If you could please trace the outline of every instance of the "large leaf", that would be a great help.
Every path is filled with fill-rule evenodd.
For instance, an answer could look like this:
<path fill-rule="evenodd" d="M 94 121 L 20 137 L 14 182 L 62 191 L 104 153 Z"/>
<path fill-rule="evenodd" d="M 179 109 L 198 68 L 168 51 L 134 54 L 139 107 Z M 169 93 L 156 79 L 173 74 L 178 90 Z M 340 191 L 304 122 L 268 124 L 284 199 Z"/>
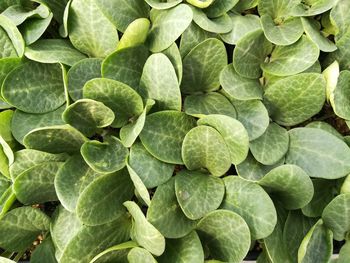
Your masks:
<path fill-rule="evenodd" d="M 100 225 L 111 222 L 122 216 L 125 212 L 125 208 L 123 206 L 123 202 L 130 199 L 133 195 L 133 184 L 126 169 L 124 169 L 116 173 L 113 173 L 100 176 L 87 186 L 78 199 L 76 212 L 79 218 L 83 224 L 92 226 L 96 225 Z"/>
<path fill-rule="evenodd" d="M 231 159 L 230 152 L 228 148 L 222 135 L 218 131 L 211 127 L 207 126 L 198 126 L 189 131 L 186 135 L 183 142 L 182 149 L 182 158 L 187 169 L 192 170 L 207 169 L 212 175 L 217 176 L 221 176 L 228 171 L 231 165 Z"/>
<path fill-rule="evenodd" d="M 182 210 L 187 217 L 193 220 L 199 219 L 208 213 L 218 208 L 223 200 L 225 189 L 224 185 L 221 179 L 213 177 L 209 174 L 198 172 L 192 172 L 184 170 L 176 175 L 175 180 L 175 188 L 176 196 Z"/>
<path fill-rule="evenodd" d="M 162 161 L 177 164 L 183 164 L 181 153 L 182 144 L 186 134 L 195 126 L 195 121 L 192 117 L 188 116 L 184 113 L 175 111 L 161 111 L 147 116 L 145 125 L 140 135 L 141 142 L 144 146 L 153 156 Z"/>
<path fill-rule="evenodd" d="M 292 126 L 303 122 L 310 118 L 321 110 L 324 104 L 326 95 L 325 91 L 326 83 L 322 75 L 315 73 L 303 73 L 279 80 L 267 88 L 265 92 L 264 97 L 272 119 L 278 123 L 285 126 Z"/>
<path fill-rule="evenodd" d="M 312 177 L 330 179 L 335 179 L 343 177 L 350 173 L 350 149 L 345 143 L 330 133 L 314 128 L 296 128 L 289 131 L 290 139 L 290 146 L 286 158 L 286 163 L 295 164 L 301 167 L 308 174 Z"/>
<path fill-rule="evenodd" d="M 205 92 L 216 90 L 220 87 L 220 83 L 219 79 L 221 70 L 227 65 L 227 55 L 223 43 L 219 40 L 210 38 L 210 39 L 205 40 L 193 48 L 185 57 L 183 61 L 183 77 L 181 85 L 181 91 L 186 93 Z"/>
<path fill-rule="evenodd" d="M 152 52 L 159 52 L 169 47 L 186 29 L 190 24 L 192 20 L 193 16 L 191 9 L 188 5 L 181 4 L 177 6 L 167 10 L 151 10 L 157 14 L 151 17 L 152 26 L 149 33 L 148 39 L 148 43 L 149 47 Z"/>
<path fill-rule="evenodd" d="M 313 196 L 314 191 L 312 182 L 308 175 L 299 167 L 295 165 L 282 165 L 275 168 L 269 172 L 258 182 L 261 186 L 265 187 L 268 192 L 275 198 L 281 202 L 285 208 L 290 210 L 295 209 L 301 208 L 308 204 L 311 200 Z"/>
<path fill-rule="evenodd" d="M 277 221 L 277 217 L 275 208 L 273 202 L 263 188 L 257 184 L 241 178 L 237 176 L 229 176 L 224 178 L 226 192 L 224 200 L 220 208 L 233 211 L 240 215 L 247 223 L 251 233 L 252 240 L 265 238 L 270 235 L 273 231 Z M 255 201 L 259 199 L 259 203 Z"/>
<path fill-rule="evenodd" d="M 25 112 L 32 113 L 44 113 L 52 111 L 61 106 L 65 101 L 64 89 L 63 85 L 62 72 L 61 68 L 59 64 L 43 64 L 32 62 L 28 62 L 14 69 L 7 77 L 3 84 L 1 92 L 6 101 L 17 108 Z"/>
<path fill-rule="evenodd" d="M 250 233 L 249 228 L 245 221 L 237 214 L 231 211 L 223 210 L 217 210 L 208 214 L 202 219 L 200 221 L 197 226 L 197 230 L 203 245 L 208 248 L 210 254 L 213 258 L 227 262 L 241 262 L 246 255 L 249 249 L 251 241 L 250 240 Z"/>

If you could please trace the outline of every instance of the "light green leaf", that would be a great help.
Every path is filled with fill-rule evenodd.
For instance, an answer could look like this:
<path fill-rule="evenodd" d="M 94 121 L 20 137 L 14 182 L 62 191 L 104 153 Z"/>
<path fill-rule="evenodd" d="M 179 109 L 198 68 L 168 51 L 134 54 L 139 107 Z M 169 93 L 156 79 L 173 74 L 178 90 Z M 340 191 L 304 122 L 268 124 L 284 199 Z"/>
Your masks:
<path fill-rule="evenodd" d="M 118 50 L 139 45 L 144 44 L 147 38 L 148 33 L 150 28 L 150 22 L 148 19 L 144 18 L 139 18 L 130 23 L 126 29 L 118 44 L 117 49 Z"/>
<path fill-rule="evenodd" d="M 307 0 L 307 1 L 299 3 L 298 4 L 291 12 L 293 16 L 313 16 L 321 14 L 329 10 L 334 6 L 337 4 L 338 0 Z"/>
<path fill-rule="evenodd" d="M 29 149 L 33 149 L 46 152 L 53 153 L 71 153 L 78 152 L 86 140 L 87 142 L 87 138 L 82 135 L 79 131 L 68 125 L 61 125 L 59 126 L 54 126 L 39 128 L 33 130 L 26 135 L 23 140 L 24 146 Z"/>
<path fill-rule="evenodd" d="M 304 127 L 309 128 L 317 128 L 326 131 L 340 139 L 343 140 L 343 137 L 333 126 L 326 122 L 322 121 L 314 121 L 309 123 Z"/>
<path fill-rule="evenodd" d="M 66 108 L 62 115 L 62 119 L 68 124 L 69 124 L 77 129 L 87 136 L 89 137 L 96 133 L 99 128 L 107 127 L 113 123 L 115 116 L 112 110 L 103 104 L 103 103 L 88 99 L 81 99 L 72 104 Z"/>
<path fill-rule="evenodd" d="M 333 63 L 329 65 L 326 69 L 323 70 L 322 74 L 324 77 L 326 81 L 326 91 L 327 101 L 329 101 L 332 103 L 334 103 L 334 92 L 337 86 L 338 80 L 340 74 L 339 63 L 336 61 L 333 62 Z"/>
<path fill-rule="evenodd" d="M 348 10 L 350 6 L 350 2 L 342 0 L 341 0 L 337 2 L 337 4 L 331 9 L 330 14 L 330 20 L 332 24 L 336 27 L 337 31 L 336 36 L 336 40 L 340 39 L 346 32 L 348 28 L 350 25 L 350 13 L 346 11 Z"/>
<path fill-rule="evenodd" d="M 257 184 L 243 179 L 237 176 L 229 176 L 224 178 L 226 193 L 221 208 L 233 211 L 240 215 L 247 223 L 251 233 L 251 237 L 253 240 L 265 238 L 270 235 L 273 231 L 277 221 L 277 217 L 275 208 L 273 202 L 263 188 Z M 255 201 L 259 199 L 259 203 Z"/>
<path fill-rule="evenodd" d="M 282 159 L 288 150 L 289 146 L 289 136 L 287 130 L 274 123 L 270 123 L 264 134 L 255 140 L 250 142 L 249 147 L 255 159 L 261 163 L 265 165 L 272 165 L 276 163 L 281 159 Z"/>
<path fill-rule="evenodd" d="M 38 40 L 44 33 L 47 29 L 52 21 L 53 15 L 51 12 L 48 17 L 43 19 L 32 19 L 24 23 L 21 27 L 23 38 L 27 46 L 32 44 Z"/>
<path fill-rule="evenodd" d="M 143 183 L 141 179 L 135 171 L 128 165 L 127 164 L 127 169 L 129 173 L 130 177 L 133 182 L 135 188 L 138 193 L 147 206 L 149 206 L 151 202 L 149 193 L 146 187 Z"/>
<path fill-rule="evenodd" d="M 233 29 L 229 32 L 228 33 L 220 34 L 221 39 L 226 43 L 233 45 L 237 44 L 238 41 L 247 34 L 261 28 L 260 19 L 257 15 L 248 14 L 243 16 L 243 15 L 238 14 L 231 12 L 229 13 L 228 13 L 231 19 L 233 25 Z"/>
<path fill-rule="evenodd" d="M 0 113 L 0 135 L 5 142 L 11 147 L 9 148 L 15 148 L 17 144 L 13 136 L 12 137 L 11 124 L 13 117 L 14 112 L 11 110 L 6 110 L 1 112 Z"/>
<path fill-rule="evenodd" d="M 129 24 L 138 18 L 145 18 L 149 17 L 149 7 L 145 1 L 141 0 L 97 0 L 96 3 L 102 11 L 109 18 L 119 31 L 124 32 Z"/>
<path fill-rule="evenodd" d="M 223 199 L 225 191 L 224 185 L 221 179 L 214 177 L 209 174 L 198 172 L 193 172 L 184 170 L 176 175 L 175 180 L 175 188 L 176 196 L 182 210 L 187 217 L 192 220 L 196 220 L 201 218 L 211 211 L 213 211 L 219 207 Z"/>
<path fill-rule="evenodd" d="M 347 263 L 350 259 L 350 244 L 348 240 L 342 247 L 339 253 L 339 256 L 336 262 L 337 263 Z"/>
<path fill-rule="evenodd" d="M 19 175 L 16 178 L 13 185 L 13 188 L 17 198 L 21 203 L 29 205 L 29 204 L 46 203 L 44 202 L 54 201 L 58 200 L 55 189 L 54 184 L 55 177 L 62 164 L 61 162 L 46 162 L 30 168 Z"/>
<path fill-rule="evenodd" d="M 212 127 L 216 129 L 222 136 L 227 146 L 230 153 L 231 158 L 231 163 L 236 164 L 243 162 L 246 158 L 248 154 L 249 148 L 249 139 L 248 134 L 242 123 L 237 120 L 225 115 L 209 115 L 202 118 L 198 121 L 198 125 L 207 125 Z"/>
<path fill-rule="evenodd" d="M 46 263 L 57 263 L 57 261 L 55 257 L 55 248 L 50 235 L 43 240 L 41 244 L 40 243 L 31 256 L 31 262 L 34 263 L 40 263 L 44 257 Z"/>
<path fill-rule="evenodd" d="M 162 185 L 158 186 L 152 199 L 149 207 L 147 211 L 147 218 L 151 224 L 155 226 L 165 237 L 174 239 L 183 237 L 189 234 L 193 230 L 196 225 L 196 221 L 193 221 L 187 218 L 181 209 L 176 197 L 175 190 L 175 178 L 173 177 Z M 159 213 L 160 210 L 163 213 Z"/>
<path fill-rule="evenodd" d="M 202 246 L 199 238 L 196 231 L 192 231 L 192 232 L 185 236 L 179 239 L 166 239 L 166 246 L 165 251 L 162 256 L 157 259 L 159 263 L 171 263 L 184 262 L 199 263 L 203 263 L 204 259 L 204 254 Z"/>
<path fill-rule="evenodd" d="M 349 55 L 349 51 L 348 47 L 350 42 L 350 30 L 347 30 L 342 37 L 338 39 L 336 43 L 337 48 L 338 49 L 333 52 L 328 54 L 325 58 L 323 62 L 324 65 L 327 66 L 331 64 L 336 60 L 339 64 L 340 65 L 340 69 L 343 70 L 349 69 L 350 64 Z"/>
<path fill-rule="evenodd" d="M 287 46 L 277 46 L 272 52 L 268 62 L 261 64 L 261 67 L 263 71 L 273 75 L 280 76 L 287 76 L 297 74 L 305 70 L 313 65 L 317 61 L 320 52 L 317 45 L 312 42 L 307 36 L 302 36 L 297 42 L 291 45 Z"/>
<path fill-rule="evenodd" d="M 177 6 L 167 10 L 157 10 L 155 15 L 151 17 L 152 26 L 148 36 L 148 40 L 147 40 L 149 48 L 152 52 L 159 52 L 171 46 L 174 41 L 181 36 L 181 35 L 191 23 L 193 16 L 192 12 L 189 6 L 181 4 Z"/>
<path fill-rule="evenodd" d="M 178 79 L 174 68 L 171 62 L 167 57 L 167 56 L 161 53 L 150 55 L 144 66 L 143 71 L 140 82 L 140 93 L 144 98 L 148 99 L 152 99 L 156 102 L 154 107 L 157 111 L 166 110 L 174 110 L 181 111 L 181 103 L 182 105 L 180 89 Z"/>
<path fill-rule="evenodd" d="M 199 9 L 192 6 L 191 7 L 191 8 L 193 12 L 193 20 L 198 26 L 206 31 L 214 33 L 227 33 L 231 31 L 233 27 L 232 23 L 230 18 L 226 13 L 218 17 L 214 18 L 209 18 L 205 12 Z"/>
<path fill-rule="evenodd" d="M 61 68 L 59 64 L 43 64 L 32 62 L 28 62 L 16 68 L 8 75 L 3 84 L 1 91 L 2 95 L 8 103 L 25 112 L 32 113 L 44 113 L 52 111 L 60 107 L 65 101 L 62 73 Z"/>
<path fill-rule="evenodd" d="M 148 49 L 144 45 L 137 46 L 123 49 L 122 49 L 115 52 L 110 55 L 103 61 L 102 66 L 102 75 L 104 78 L 108 78 L 116 80 L 126 84 L 136 90 L 140 89 L 139 88 L 139 84 L 141 77 L 144 65 L 149 55 Z"/>
<path fill-rule="evenodd" d="M 72 66 L 79 61 L 87 57 L 78 51 L 71 45 L 69 41 L 61 39 L 42 39 L 38 41 L 26 48 L 25 52 L 25 56 L 31 60 L 36 61 L 42 63 L 62 63 L 67 65 Z"/>
<path fill-rule="evenodd" d="M 288 16 L 293 8 L 298 4 L 299 4 L 300 0 L 281 0 L 283 1 L 277 0 L 260 0 L 258 6 L 258 11 L 261 16 L 266 14 L 269 15 L 274 18 L 279 18 Z"/>
<path fill-rule="evenodd" d="M 314 191 L 312 182 L 308 174 L 306 174 L 304 170 L 299 167 L 295 165 L 282 165 L 275 168 L 269 172 L 258 182 L 261 186 L 265 187 L 266 191 L 282 203 L 285 208 L 291 210 L 301 208 L 308 204 L 311 200 L 313 196 Z"/>
<path fill-rule="evenodd" d="M 127 256 L 129 263 L 136 263 L 140 262 L 149 263 L 157 263 L 157 262 L 154 258 L 151 253 L 146 250 L 141 248 L 136 247 L 132 249 L 131 249 Z"/>
<path fill-rule="evenodd" d="M 124 202 L 124 205 L 127 209 L 133 218 L 133 225 L 131 235 L 132 239 L 136 241 L 139 245 L 143 247 L 156 256 L 160 256 L 164 252 L 165 248 L 165 239 L 163 235 L 150 223 L 147 220 L 143 214 L 140 208 L 136 203 L 131 201 L 126 201 L 128 202 Z"/>
<path fill-rule="evenodd" d="M 210 38 L 202 42 L 192 49 L 185 57 L 183 61 L 183 71 L 184 69 L 183 79 L 181 85 L 181 91 L 185 93 L 204 92 L 212 91 L 219 89 L 220 83 L 219 79 L 221 70 L 227 65 L 227 55 L 223 43 L 219 40 Z"/>
<path fill-rule="evenodd" d="M 85 162 L 83 158 L 79 154 L 71 157 L 64 163 L 58 171 L 56 175 L 54 183 L 56 191 L 58 198 L 65 209 L 71 212 L 75 211 L 79 197 L 89 184 L 99 176 L 100 174 L 91 169 Z"/>
<path fill-rule="evenodd" d="M 0 222 L 0 231 L 2 234 L 0 237 L 0 246 L 6 250 L 16 252 L 24 250 L 36 239 L 38 235 L 48 231 L 50 222 L 50 218 L 38 209 L 30 207 L 20 207 L 12 210 L 5 214 L 2 218 Z"/>
<path fill-rule="evenodd" d="M 181 0 L 149 0 L 145 0 L 149 6 L 150 5 L 152 8 L 157 9 L 168 9 L 173 7 L 177 5 L 183 1 Z"/>
<path fill-rule="evenodd" d="M 324 104 L 326 95 L 325 89 L 326 87 L 326 83 L 322 75 L 317 73 L 303 73 L 279 80 L 267 88 L 264 95 L 265 101 L 270 113 L 271 118 L 278 123 L 285 126 L 292 126 L 304 122 L 319 112 L 322 108 Z"/>
<path fill-rule="evenodd" d="M 231 165 L 231 161 L 230 152 L 226 144 L 222 135 L 218 131 L 211 127 L 205 126 L 198 126 L 189 131 L 186 135 L 183 142 L 182 149 L 182 158 L 187 169 L 191 170 L 206 169 L 213 175 L 219 177 L 223 175 L 227 172 Z"/>
<path fill-rule="evenodd" d="M 80 151 L 84 159 L 89 166 L 94 170 L 99 173 L 113 173 L 120 170 L 125 167 L 128 155 L 128 149 L 124 147 L 120 140 L 115 137 L 111 136 L 105 138 L 104 142 L 95 141 L 88 141 L 83 144 Z"/>
<path fill-rule="evenodd" d="M 328 263 L 331 257 L 333 250 L 333 243 L 332 241 L 333 235 L 331 230 L 327 229 L 321 218 L 310 230 L 303 240 L 299 248 L 298 253 L 298 262 L 301 263 L 317 262 L 324 263 Z"/>
<path fill-rule="evenodd" d="M 198 223 L 197 228 L 198 233 L 202 242 L 203 246 L 208 248 L 210 254 L 213 258 L 224 261 L 235 262 L 241 262 L 248 252 L 251 243 L 249 227 L 243 219 L 237 214 L 231 211 L 223 210 L 217 210 L 208 214 Z"/>
<path fill-rule="evenodd" d="M 251 79 L 243 77 L 236 72 L 232 64 L 229 64 L 221 71 L 220 76 L 220 83 L 225 92 L 229 95 L 235 99 L 240 100 L 245 100 L 262 99 L 262 94 L 263 90 L 260 83 L 258 79 Z"/>
<path fill-rule="evenodd" d="M 182 144 L 186 134 L 195 126 L 195 119 L 181 112 L 173 111 L 161 111 L 147 116 L 145 125 L 140 135 L 141 142 L 145 147 L 153 156 L 162 161 L 175 164 L 183 164 L 181 153 Z"/>
<path fill-rule="evenodd" d="M 173 173 L 174 169 L 174 165 L 163 162 L 157 159 L 150 154 L 144 147 L 141 142 L 137 142 L 130 148 L 129 164 L 138 175 L 147 188 L 153 188 L 164 183 L 170 179 Z"/>
<path fill-rule="evenodd" d="M 91 226 L 100 225 L 111 222 L 119 218 L 125 213 L 125 209 L 123 206 L 123 202 L 130 200 L 133 195 L 133 184 L 126 169 L 124 169 L 115 173 L 101 175 L 88 185 L 79 197 L 77 204 L 76 212 L 79 219 L 84 225 L 89 225 Z"/>
<path fill-rule="evenodd" d="M 54 14 L 54 16 L 55 20 L 61 24 L 65 7 L 67 4 L 68 0 L 35 0 L 36 3 L 40 3 L 47 6 Z M 26 3 L 26 1 L 20 1 L 22 2 L 21 4 L 23 5 L 23 2 Z"/>
<path fill-rule="evenodd" d="M 94 257 L 90 262 L 91 263 L 98 262 L 102 262 L 114 260 L 118 262 L 127 262 L 127 256 L 129 251 L 134 248 L 139 248 L 136 246 L 138 246 L 136 242 L 132 241 L 128 241 L 111 247 L 105 250 Z"/>
<path fill-rule="evenodd" d="M 0 15 L 0 28 L 2 27 L 3 30 L 6 31 L 7 34 L 10 39 L 11 39 L 12 43 L 13 46 L 17 53 L 18 58 L 19 57 L 22 57 L 24 53 L 25 45 L 25 43 L 21 34 L 14 23 L 8 18 L 6 16 L 2 15 Z"/>
<path fill-rule="evenodd" d="M 198 8 L 206 8 L 211 5 L 214 1 L 215 0 L 186 0 L 186 2 L 187 2 L 194 6 Z"/>
<path fill-rule="evenodd" d="M 66 0 L 67 2 L 64 9 L 63 14 L 59 19 L 60 19 L 62 23 L 59 29 L 59 33 L 62 38 L 67 38 L 68 36 L 68 22 L 70 7 L 73 0 Z"/>
<path fill-rule="evenodd" d="M 271 15 L 265 15 L 261 16 L 261 22 L 264 33 L 267 39 L 271 42 L 276 45 L 284 45 L 282 46 L 290 45 L 296 42 L 302 35 L 304 31 L 303 25 L 300 18 L 294 17 L 287 19 L 280 23 L 276 23 Z"/>
<path fill-rule="evenodd" d="M 209 92 L 209 93 L 186 96 L 184 104 L 184 109 L 187 114 L 196 117 L 203 117 L 210 114 L 217 114 L 226 115 L 236 119 L 236 111 L 234 107 L 228 99 L 224 96 L 217 92 Z"/>
<path fill-rule="evenodd" d="M 143 110 L 143 104 L 142 99 L 137 92 L 127 85 L 121 82 L 109 79 L 103 78 L 97 78 L 91 80 L 86 83 L 83 89 L 83 94 L 84 98 L 86 98 L 102 102 L 114 112 L 115 118 L 114 122 L 112 124 L 113 127 L 119 128 L 128 123 L 129 119 L 130 119 L 141 114 Z"/>
<path fill-rule="evenodd" d="M 98 2 L 101 1 L 89 0 L 75 0 L 71 2 L 68 23 L 69 38 L 75 48 L 91 57 L 105 57 L 116 49 L 118 41 L 118 33 L 115 27 L 99 7 Z"/>
<path fill-rule="evenodd" d="M 13 45 L 11 40 L 7 34 L 7 33 L 0 25 L 0 43 L 2 47 L 2 49 L 0 52 L 0 58 L 14 58 L 18 57 L 17 54 L 17 53 Z"/>
<path fill-rule="evenodd" d="M 330 98 L 330 102 L 335 113 L 338 117 L 345 119 L 350 119 L 350 109 L 349 104 L 350 100 L 349 87 L 350 75 L 350 71 L 345 70 L 341 72 L 340 73 L 335 88 L 332 93 L 331 91 Z"/>
<path fill-rule="evenodd" d="M 179 83 L 181 83 L 183 75 L 183 64 L 182 59 L 179 48 L 175 42 L 169 47 L 161 52 L 166 55 L 168 57 L 172 64 L 175 70 L 178 80 Z"/>
<path fill-rule="evenodd" d="M 290 147 L 286 157 L 286 163 L 295 164 L 301 167 L 308 174 L 312 177 L 330 179 L 335 179 L 343 177 L 350 173 L 350 150 L 346 143 L 325 131 L 313 128 L 296 128 L 289 131 L 290 139 Z"/>
<path fill-rule="evenodd" d="M 322 214 L 322 218 L 325 224 L 333 233 L 334 239 L 340 241 L 345 239 L 347 234 L 350 230 L 350 193 L 342 194 L 335 197 L 324 209 Z"/>
<path fill-rule="evenodd" d="M 225 14 L 232 9 L 237 4 L 238 0 L 226 0 L 222 1 L 214 1 L 213 4 L 212 4 L 204 10 L 208 17 L 213 18 L 215 18 Z"/>

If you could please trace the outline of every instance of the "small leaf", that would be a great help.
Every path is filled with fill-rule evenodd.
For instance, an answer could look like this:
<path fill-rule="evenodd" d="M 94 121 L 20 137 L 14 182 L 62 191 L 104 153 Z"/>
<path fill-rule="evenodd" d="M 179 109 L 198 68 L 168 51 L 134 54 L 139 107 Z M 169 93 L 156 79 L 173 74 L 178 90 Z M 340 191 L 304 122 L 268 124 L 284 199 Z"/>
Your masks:
<path fill-rule="evenodd" d="M 135 188 L 138 193 L 147 206 L 149 206 L 151 202 L 149 193 L 147 189 L 140 178 L 134 170 L 128 165 L 127 164 L 127 169 L 129 173 L 130 177 L 133 182 Z"/>
<path fill-rule="evenodd" d="M 125 48 L 137 46 L 145 43 L 150 27 L 150 22 L 148 19 L 144 18 L 139 18 L 130 23 L 126 29 L 123 35 L 118 44 L 117 49 L 118 50 Z"/>
<path fill-rule="evenodd" d="M 145 0 L 149 6 L 150 5 L 152 8 L 159 9 L 168 9 L 173 7 L 177 5 L 183 1 L 181 0 L 166 0 L 165 2 L 162 0 Z"/>
<path fill-rule="evenodd" d="M 225 13 L 222 15 L 218 17 L 214 18 L 209 18 L 205 12 L 199 9 L 192 6 L 191 7 L 193 14 L 193 21 L 200 27 L 206 31 L 214 33 L 227 33 L 231 31 L 233 26 L 232 25 L 230 17 Z M 202 3 L 202 1 L 194 0 L 199 2 Z"/>

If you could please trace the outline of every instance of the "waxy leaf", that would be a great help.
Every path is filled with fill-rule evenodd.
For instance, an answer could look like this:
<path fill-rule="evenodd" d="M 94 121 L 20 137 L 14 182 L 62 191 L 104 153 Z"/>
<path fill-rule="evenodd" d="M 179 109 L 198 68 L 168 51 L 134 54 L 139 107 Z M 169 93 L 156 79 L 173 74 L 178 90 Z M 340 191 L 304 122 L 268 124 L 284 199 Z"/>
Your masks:
<path fill-rule="evenodd" d="M 11 41 L 14 48 L 16 52 L 18 57 L 22 57 L 24 53 L 25 45 L 25 43 L 21 34 L 16 26 L 10 19 L 3 15 L 0 15 L 0 29 L 2 26 L 2 29 L 6 32 L 8 37 Z"/>
<path fill-rule="evenodd" d="M 206 8 L 212 4 L 214 0 L 186 0 L 187 2 L 196 7 L 201 8 Z"/>
<path fill-rule="evenodd" d="M 337 81 L 337 83 L 333 91 L 331 92 L 330 97 L 330 102 L 335 113 L 338 116 L 345 119 L 350 119 L 350 112 L 349 101 L 350 95 L 348 90 L 349 90 L 350 71 L 341 71 Z"/>
<path fill-rule="evenodd" d="M 172 64 L 174 68 L 178 78 L 179 83 L 181 83 L 183 75 L 183 64 L 182 59 L 179 48 L 175 42 L 169 47 L 161 52 L 166 55 L 168 57 Z"/>
<path fill-rule="evenodd" d="M 193 21 L 200 27 L 206 31 L 214 33 L 227 33 L 231 31 L 233 26 L 232 25 L 230 17 L 225 13 L 222 15 L 218 17 L 214 18 L 209 18 L 207 14 L 203 11 L 199 9 L 192 6 L 191 7 L 193 14 Z M 202 3 L 202 1 L 194 0 Z"/>
<path fill-rule="evenodd" d="M 309 1 L 302 2 L 297 5 L 292 11 L 291 13 L 295 16 L 314 16 L 325 12 L 332 8 L 338 1 L 336 0 L 307 0 Z"/>
<path fill-rule="evenodd" d="M 249 250 L 250 244 L 250 232 L 247 224 L 239 215 L 233 212 L 225 210 L 217 210 L 208 214 L 198 223 L 197 228 L 198 233 L 203 245 L 208 248 L 210 254 L 213 258 L 224 261 L 235 262 L 241 262 Z"/>
<path fill-rule="evenodd" d="M 133 182 L 135 189 L 144 203 L 148 206 L 151 204 L 150 195 L 147 189 L 142 181 L 136 172 L 128 165 L 127 164 L 127 169 L 129 173 L 130 177 Z"/>
<path fill-rule="evenodd" d="M 290 146 L 286 156 L 286 163 L 295 164 L 301 167 L 309 176 L 317 178 L 334 179 L 343 177 L 350 173 L 350 148 L 342 141 L 325 131 L 313 128 L 296 128 L 289 131 L 290 139 Z"/>
<path fill-rule="evenodd" d="M 205 9 L 205 11 L 208 16 L 213 18 L 218 17 L 225 14 L 227 12 L 231 10 L 237 4 L 238 0 L 226 0 L 222 1 L 214 1 L 213 4 L 212 4 Z"/>
<path fill-rule="evenodd" d="M 241 178 L 237 176 L 229 176 L 224 178 L 226 193 L 221 208 L 233 211 L 240 215 L 245 220 L 249 227 L 251 234 L 252 240 L 265 238 L 270 235 L 273 231 L 277 221 L 277 214 L 273 202 L 263 188 L 257 184 Z M 258 198 L 259 202 L 255 202 Z"/>
<path fill-rule="evenodd" d="M 76 211 L 78 217 L 83 224 L 91 226 L 100 225 L 111 222 L 119 218 L 125 213 L 125 209 L 123 206 L 123 202 L 130 199 L 133 195 L 133 184 L 126 169 L 113 173 L 100 176 L 87 186 L 78 199 Z"/>
<path fill-rule="evenodd" d="M 118 44 L 117 50 L 130 47 L 141 45 L 145 43 L 150 27 L 150 22 L 148 19 L 144 18 L 139 18 L 130 23 L 124 33 Z"/>
<path fill-rule="evenodd" d="M 141 261 L 147 263 L 157 263 L 157 262 L 152 255 L 152 254 L 145 249 L 144 249 L 136 247 L 132 249 L 131 249 L 127 257 L 129 262 L 132 263 L 137 263 Z"/>
<path fill-rule="evenodd" d="M 182 149 L 182 158 L 186 167 L 190 170 L 194 170 L 205 169 L 209 171 L 212 175 L 220 177 L 227 172 L 231 165 L 231 160 L 230 151 L 225 142 L 224 138 L 218 131 L 211 127 L 205 126 L 198 126 L 189 131 L 186 135 L 183 142 Z"/>

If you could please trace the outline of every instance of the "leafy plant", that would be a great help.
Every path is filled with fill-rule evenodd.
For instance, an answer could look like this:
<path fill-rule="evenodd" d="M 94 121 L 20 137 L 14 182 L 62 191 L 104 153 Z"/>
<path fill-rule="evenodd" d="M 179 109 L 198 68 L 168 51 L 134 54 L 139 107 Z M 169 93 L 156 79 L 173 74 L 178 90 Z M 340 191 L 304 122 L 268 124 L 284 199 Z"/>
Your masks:
<path fill-rule="evenodd" d="M 207 263 L 222 262 L 239 263 L 250 253 L 260 251 L 257 263 L 350 263 L 350 14 L 350 0 L 21 0 L 1 0 L 0 8 L 0 263 L 9 263 L 25 259 L 31 262 L 59 263 L 128 262 L 132 263 L 165 262 Z M 331 261 L 332 253 L 340 250 L 338 259 Z"/>

